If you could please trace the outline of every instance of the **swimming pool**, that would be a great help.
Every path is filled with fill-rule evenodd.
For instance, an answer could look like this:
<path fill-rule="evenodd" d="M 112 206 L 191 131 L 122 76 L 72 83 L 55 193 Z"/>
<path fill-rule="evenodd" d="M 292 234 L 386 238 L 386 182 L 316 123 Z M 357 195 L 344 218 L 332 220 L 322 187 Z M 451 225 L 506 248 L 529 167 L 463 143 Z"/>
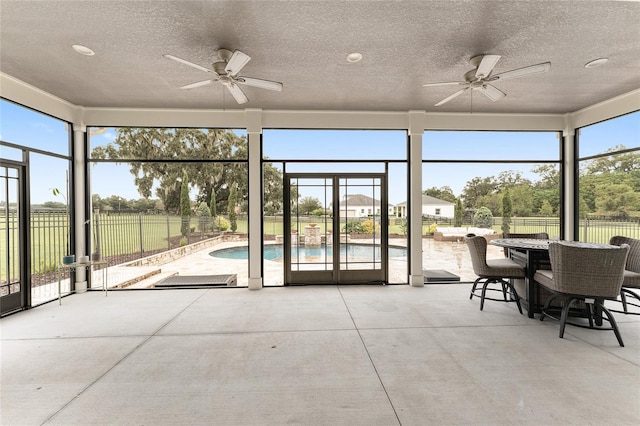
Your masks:
<path fill-rule="evenodd" d="M 360 258 L 371 259 L 375 256 L 376 260 L 380 258 L 380 247 L 369 244 L 341 244 L 341 250 L 340 254 L 341 258 L 348 254 L 349 258 Z M 292 248 L 292 257 L 317 257 L 324 258 L 325 254 L 330 257 L 333 253 L 333 246 L 326 247 L 323 243 L 322 247 L 308 248 L 301 246 Z M 208 254 L 213 257 L 231 259 L 244 260 L 248 259 L 248 246 L 239 246 L 212 251 Z M 282 261 L 284 256 L 282 244 L 270 244 L 264 246 L 263 253 L 264 260 L 278 261 Z M 407 251 L 406 247 L 389 246 L 388 250 L 390 258 L 407 256 Z"/>

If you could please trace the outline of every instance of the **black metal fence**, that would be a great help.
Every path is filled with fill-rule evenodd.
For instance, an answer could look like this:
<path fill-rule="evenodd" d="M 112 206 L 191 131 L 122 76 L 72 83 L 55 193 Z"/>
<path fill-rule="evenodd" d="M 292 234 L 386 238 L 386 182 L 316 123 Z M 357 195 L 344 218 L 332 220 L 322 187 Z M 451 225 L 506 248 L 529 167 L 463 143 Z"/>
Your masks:
<path fill-rule="evenodd" d="M 118 213 L 104 213 L 94 216 L 90 226 L 92 247 L 85 253 L 71 253 L 68 247 L 69 231 L 69 220 L 65 211 L 31 211 L 30 223 L 31 241 L 31 264 L 32 286 L 51 282 L 55 276 L 57 268 L 65 254 L 87 255 L 94 252 L 99 252 L 104 260 L 108 260 L 111 265 L 122 263 L 179 247 L 219 235 L 221 230 L 220 219 L 209 217 L 184 217 L 166 214 Z M 12 228 L 18 226 L 15 212 L 11 212 L 11 219 L 2 223 L 10 223 Z M 17 232 L 17 229 L 9 229 L 0 235 L 3 246 L 7 244 L 6 232 Z"/>
<path fill-rule="evenodd" d="M 218 235 L 227 225 L 209 217 L 184 217 L 162 214 L 124 213 L 108 212 L 94 216 L 91 224 L 92 242 L 91 252 L 98 252 L 113 265 L 172 249 Z M 31 272 L 33 276 L 54 274 L 63 256 L 67 253 L 68 219 L 65 211 L 33 211 L 30 218 L 31 244 Z M 640 218 L 590 217 L 580 221 L 579 240 L 606 244 L 613 235 L 622 235 L 640 239 Z M 512 218 L 509 231 L 518 233 L 547 232 L 551 237 L 560 236 L 560 218 Z M 7 245 L 16 244 L 16 239 L 7 237 L 17 233 L 18 222 L 14 212 L 10 212 L 10 217 L 5 219 L 3 211 L 1 218 L 3 223 L 14 229 L 3 229 L 0 235 L 0 242 L 6 255 L 15 251 L 11 246 L 7 252 Z M 271 222 L 265 219 L 265 234 L 282 234 L 282 220 L 279 216 Z M 439 226 L 453 226 L 453 219 L 425 217 L 422 225 L 427 231 L 434 222 Z M 405 220 L 390 217 L 389 226 L 401 235 L 406 229 Z M 237 233 L 247 233 L 247 216 L 239 215 Z M 501 233 L 502 220 L 498 217 L 493 219 L 493 229 Z M 471 222 L 466 220 L 463 226 L 472 226 Z M 6 279 L 7 271 L 3 271 L 2 279 Z M 43 278 L 43 282 L 50 282 L 50 278 Z M 308 218 L 320 223 L 317 218 Z"/>
<path fill-rule="evenodd" d="M 589 217 L 585 218 L 580 221 L 580 229 L 578 237 L 581 241 L 601 243 L 609 243 L 611 236 L 620 235 L 638 239 L 640 238 L 640 218 L 615 218 L 600 216 L 598 217 Z"/>

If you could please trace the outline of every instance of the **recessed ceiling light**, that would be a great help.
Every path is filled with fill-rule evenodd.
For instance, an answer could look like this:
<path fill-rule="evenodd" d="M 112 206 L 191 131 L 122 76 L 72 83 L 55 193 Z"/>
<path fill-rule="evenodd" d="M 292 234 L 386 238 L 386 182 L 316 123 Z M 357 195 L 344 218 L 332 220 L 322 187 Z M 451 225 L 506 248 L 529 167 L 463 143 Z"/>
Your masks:
<path fill-rule="evenodd" d="M 352 63 L 359 62 L 363 57 L 361 53 L 355 52 L 347 55 L 347 61 Z"/>
<path fill-rule="evenodd" d="M 598 58 L 600 59 L 596 59 L 589 62 L 584 65 L 585 68 L 591 68 L 600 66 L 608 62 L 608 58 Z"/>
<path fill-rule="evenodd" d="M 88 56 L 92 56 L 95 55 L 95 52 L 89 48 L 85 46 L 79 45 L 75 44 L 77 45 L 72 45 L 72 47 L 77 53 Z"/>

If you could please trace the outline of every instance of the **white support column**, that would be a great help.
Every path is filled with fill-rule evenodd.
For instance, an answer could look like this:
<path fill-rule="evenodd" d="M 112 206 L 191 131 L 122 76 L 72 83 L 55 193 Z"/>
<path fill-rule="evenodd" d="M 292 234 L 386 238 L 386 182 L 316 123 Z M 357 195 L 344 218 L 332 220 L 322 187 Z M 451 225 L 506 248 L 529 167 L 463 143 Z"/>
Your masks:
<path fill-rule="evenodd" d="M 246 109 L 247 118 L 249 175 L 248 178 L 248 203 L 250 207 L 248 213 L 249 227 L 248 231 L 249 237 L 249 267 L 248 288 L 252 290 L 257 290 L 263 288 L 262 259 L 262 242 L 263 238 L 262 225 L 262 179 L 261 154 L 262 111 L 259 109 Z"/>
<path fill-rule="evenodd" d="M 85 190 L 86 186 L 85 171 L 86 154 L 84 150 L 84 143 L 86 128 L 84 125 L 73 125 L 73 143 L 75 155 L 73 159 L 73 176 L 74 182 L 70 184 L 74 191 L 74 205 L 72 207 L 75 213 L 75 221 L 74 225 L 75 231 L 75 249 L 76 261 L 78 261 L 79 257 L 88 254 L 85 245 L 85 215 Z M 81 293 L 87 291 L 87 280 L 85 268 L 76 268 L 76 275 L 75 288 L 77 293 Z"/>
<path fill-rule="evenodd" d="M 422 157 L 422 139 L 424 131 L 422 120 L 424 113 L 420 111 L 416 112 L 412 111 L 409 114 L 409 155 L 410 159 L 409 166 L 410 182 L 409 186 L 410 190 L 410 208 L 408 212 L 409 226 L 409 241 L 411 256 L 409 268 L 409 281 L 412 286 L 419 287 L 424 286 L 424 282 L 422 258 Z"/>
<path fill-rule="evenodd" d="M 577 237 L 574 233 L 575 217 L 575 213 L 579 206 L 574 203 L 576 193 L 575 188 L 575 163 L 576 153 L 574 148 L 575 130 L 572 125 L 567 122 L 566 126 L 563 132 L 564 142 L 564 161 L 563 165 L 564 169 L 564 187 L 565 189 L 563 198 L 564 204 L 564 217 L 561 218 L 565 232 L 564 239 L 571 241 Z"/>

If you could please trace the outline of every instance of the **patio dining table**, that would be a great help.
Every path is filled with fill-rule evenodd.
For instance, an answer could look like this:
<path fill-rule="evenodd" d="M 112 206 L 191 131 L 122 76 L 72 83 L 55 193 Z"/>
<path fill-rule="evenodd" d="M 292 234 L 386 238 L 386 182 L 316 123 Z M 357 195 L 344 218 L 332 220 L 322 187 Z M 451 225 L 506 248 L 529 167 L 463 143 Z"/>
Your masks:
<path fill-rule="evenodd" d="M 525 267 L 524 292 L 526 296 L 525 301 L 520 294 L 521 302 L 526 308 L 529 317 L 533 318 L 535 313 L 540 313 L 542 309 L 546 296 L 542 288 L 538 286 L 533 277 L 536 271 L 540 269 L 551 269 L 549 253 L 549 244 L 553 241 L 558 241 L 560 240 L 540 239 L 507 238 L 490 240 L 490 244 L 506 248 L 509 250 L 509 257 L 513 260 Z M 584 242 L 568 241 L 564 241 L 576 246 L 583 247 L 591 247 L 596 248 L 611 247 L 610 245 Z"/>
<path fill-rule="evenodd" d="M 526 267 L 525 268 L 525 274 L 524 285 L 526 298 L 519 294 L 522 304 L 526 309 L 529 318 L 533 318 L 535 313 L 540 313 L 544 302 L 542 291 L 533 279 L 535 272 L 539 269 L 550 269 L 549 248 L 549 243 L 553 240 L 540 239 L 504 238 L 491 240 L 490 244 L 509 249 L 509 258 Z"/>

